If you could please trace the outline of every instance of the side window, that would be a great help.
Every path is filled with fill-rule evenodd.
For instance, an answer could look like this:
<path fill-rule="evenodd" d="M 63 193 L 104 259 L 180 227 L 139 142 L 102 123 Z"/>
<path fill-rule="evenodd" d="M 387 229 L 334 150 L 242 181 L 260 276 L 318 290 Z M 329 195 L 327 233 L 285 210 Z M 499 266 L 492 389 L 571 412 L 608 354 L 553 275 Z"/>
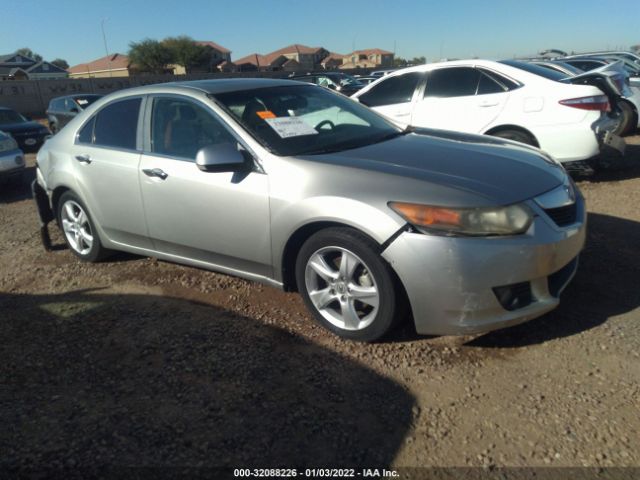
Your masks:
<path fill-rule="evenodd" d="M 500 85 L 504 87 L 505 90 L 510 91 L 520 88 L 522 85 L 502 75 L 492 71 L 481 69 L 480 71 L 485 75 L 491 78 Z"/>
<path fill-rule="evenodd" d="M 65 100 L 64 112 L 71 112 L 72 110 L 72 108 L 76 108 L 78 110 L 77 106 L 71 98 L 69 98 Z"/>
<path fill-rule="evenodd" d="M 483 73 L 481 73 L 477 91 L 477 95 L 491 94 L 496 93 L 504 93 L 506 89 L 489 76 Z"/>
<path fill-rule="evenodd" d="M 151 122 L 151 148 L 152 152 L 166 155 L 195 160 L 197 152 L 202 148 L 209 145 L 225 143 L 236 143 L 235 138 L 209 110 L 191 101 L 170 97 L 159 97 L 154 99 Z"/>
<path fill-rule="evenodd" d="M 410 102 L 417 86 L 423 75 L 421 72 L 411 72 L 405 74 L 389 77 L 384 80 L 359 97 L 360 102 L 371 107 L 404 103 Z"/>
<path fill-rule="evenodd" d="M 95 122 L 94 133 L 94 144 L 102 146 L 113 147 L 131 150 L 136 150 L 136 144 L 138 119 L 141 101 L 140 97 L 125 100 L 113 102 L 98 112 Z"/>
<path fill-rule="evenodd" d="M 78 143 L 89 144 L 93 142 L 93 133 L 95 121 L 95 115 L 90 121 L 85 124 L 78 134 L 77 139 Z"/>
<path fill-rule="evenodd" d="M 437 97 L 444 98 L 466 96 L 471 96 L 476 94 L 477 89 L 480 78 L 480 73 L 476 68 L 462 67 L 457 67 L 453 68 L 442 68 L 431 71 L 428 78 L 424 97 Z"/>

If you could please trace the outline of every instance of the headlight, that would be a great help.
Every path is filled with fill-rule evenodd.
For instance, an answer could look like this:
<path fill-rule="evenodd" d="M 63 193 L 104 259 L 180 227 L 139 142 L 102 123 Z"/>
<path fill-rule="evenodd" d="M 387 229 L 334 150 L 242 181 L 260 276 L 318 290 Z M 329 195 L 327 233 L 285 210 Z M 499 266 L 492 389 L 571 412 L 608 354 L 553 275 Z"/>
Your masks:
<path fill-rule="evenodd" d="M 511 235 L 523 233 L 528 229 L 533 220 L 533 213 L 527 205 L 517 204 L 504 207 L 472 208 L 453 208 L 398 202 L 389 202 L 388 206 L 410 223 L 424 233 L 438 233 L 448 235 L 488 236 L 493 235 Z"/>
<path fill-rule="evenodd" d="M 16 141 L 11 137 L 9 137 L 4 139 L 0 140 L 0 152 L 8 151 L 13 150 L 18 148 L 18 145 Z"/>

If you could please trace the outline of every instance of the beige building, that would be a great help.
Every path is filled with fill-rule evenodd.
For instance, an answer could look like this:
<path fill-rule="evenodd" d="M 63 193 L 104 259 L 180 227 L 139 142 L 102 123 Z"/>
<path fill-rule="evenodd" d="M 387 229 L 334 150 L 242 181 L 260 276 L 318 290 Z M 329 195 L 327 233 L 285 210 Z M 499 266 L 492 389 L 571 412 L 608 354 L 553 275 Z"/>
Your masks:
<path fill-rule="evenodd" d="M 69 68 L 68 70 L 70 78 L 93 78 L 116 77 L 126 77 L 130 76 L 130 67 L 128 57 L 119 53 L 115 53 L 98 59 L 88 63 L 79 64 Z"/>
<path fill-rule="evenodd" d="M 283 70 L 288 71 L 309 70 L 309 71 L 321 68 L 321 62 L 331 53 L 322 47 L 310 47 L 299 44 L 294 44 L 264 55 L 255 53 L 246 56 L 233 62 L 239 71 L 263 70 Z"/>
<path fill-rule="evenodd" d="M 349 54 L 344 56 L 342 64 L 339 68 L 343 69 L 362 68 L 393 68 L 394 54 L 391 52 L 376 48 L 372 49 L 357 50 Z"/>

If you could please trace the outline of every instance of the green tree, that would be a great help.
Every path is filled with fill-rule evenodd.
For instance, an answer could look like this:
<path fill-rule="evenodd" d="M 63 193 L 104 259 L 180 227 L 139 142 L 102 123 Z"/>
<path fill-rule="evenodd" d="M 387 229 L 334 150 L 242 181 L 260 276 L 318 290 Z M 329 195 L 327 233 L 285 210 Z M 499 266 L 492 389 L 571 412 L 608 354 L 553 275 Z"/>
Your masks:
<path fill-rule="evenodd" d="M 17 50 L 15 53 L 23 56 L 28 57 L 38 62 L 42 61 L 43 57 L 40 55 L 34 52 L 29 48 L 28 47 L 24 47 Z"/>
<path fill-rule="evenodd" d="M 128 51 L 129 62 L 138 70 L 142 72 L 155 73 L 164 73 L 168 64 L 172 61 L 171 53 L 166 46 L 156 40 L 147 38 L 139 42 L 130 42 Z"/>
<path fill-rule="evenodd" d="M 427 63 L 426 58 L 427 57 L 421 56 L 419 57 L 415 57 L 411 60 L 408 62 L 411 63 L 413 65 L 420 65 L 425 64 Z"/>
<path fill-rule="evenodd" d="M 196 67 L 201 66 L 206 63 L 210 53 L 208 47 L 199 45 L 191 38 L 187 36 L 167 37 L 161 43 L 170 53 L 172 63 L 183 66 L 187 72 Z"/>
<path fill-rule="evenodd" d="M 640 53 L 640 44 L 638 44 L 630 47 L 630 48 L 633 52 Z"/>
<path fill-rule="evenodd" d="M 404 67 L 408 64 L 407 60 L 401 57 L 396 56 L 393 63 L 394 67 L 398 67 L 399 68 Z"/>
<path fill-rule="evenodd" d="M 60 68 L 65 69 L 65 70 L 69 68 L 69 65 L 66 60 L 60 58 L 56 58 L 56 59 L 50 62 L 50 63 L 59 67 Z"/>

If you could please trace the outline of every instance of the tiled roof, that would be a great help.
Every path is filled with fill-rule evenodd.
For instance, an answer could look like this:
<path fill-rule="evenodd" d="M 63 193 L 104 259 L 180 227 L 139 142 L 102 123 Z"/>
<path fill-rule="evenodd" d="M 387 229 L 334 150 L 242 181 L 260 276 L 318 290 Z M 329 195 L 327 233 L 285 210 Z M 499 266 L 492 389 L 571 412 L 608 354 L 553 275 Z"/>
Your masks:
<path fill-rule="evenodd" d="M 309 47 L 304 45 L 298 44 L 293 44 L 272 52 L 267 55 L 277 55 L 277 56 L 281 55 L 294 53 L 309 54 L 313 54 L 318 52 L 323 47 Z"/>
<path fill-rule="evenodd" d="M 384 55 L 393 54 L 393 52 L 388 51 L 377 48 L 372 48 L 374 49 L 369 49 L 357 50 L 351 53 L 354 54 L 365 54 L 363 55 L 377 54 Z"/>
<path fill-rule="evenodd" d="M 232 52 L 228 49 L 214 42 L 210 41 L 196 41 L 195 43 L 199 45 L 205 46 L 209 46 L 223 53 L 230 53 Z"/>
<path fill-rule="evenodd" d="M 91 62 L 79 64 L 69 68 L 68 71 L 71 73 L 83 73 L 107 70 L 122 69 L 128 68 L 129 64 L 128 56 L 116 53 L 98 59 Z"/>

